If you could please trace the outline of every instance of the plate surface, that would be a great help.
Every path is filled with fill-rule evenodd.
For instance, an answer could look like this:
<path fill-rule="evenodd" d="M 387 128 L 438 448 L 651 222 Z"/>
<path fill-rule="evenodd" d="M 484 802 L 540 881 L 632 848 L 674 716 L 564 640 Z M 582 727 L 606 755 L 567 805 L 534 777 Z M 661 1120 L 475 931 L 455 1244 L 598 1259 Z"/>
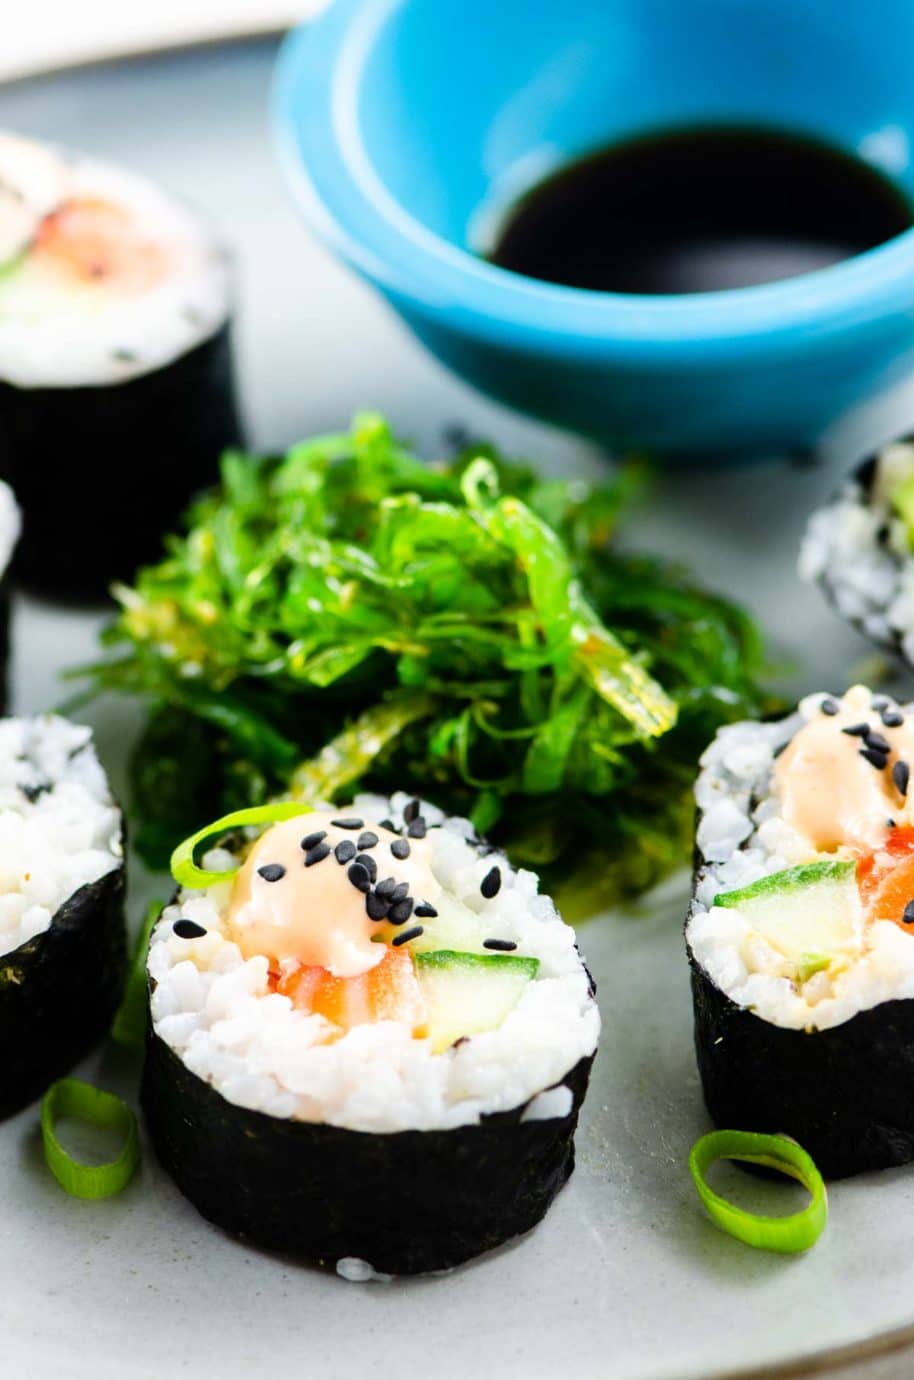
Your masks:
<path fill-rule="evenodd" d="M 0 1319 L 5 1373 L 23 1380 L 147 1380 L 180 1375 L 233 1380 L 275 1365 L 338 1380 L 358 1374 L 380 1380 L 433 1370 L 437 1380 L 515 1376 L 554 1377 L 571 1365 L 578 1379 L 685 1380 L 797 1359 L 914 1321 L 914 1168 L 835 1185 L 829 1230 L 809 1257 L 793 1259 L 756 1254 L 719 1234 L 700 1214 L 686 1169 L 687 1148 L 706 1126 L 691 1046 L 690 1000 L 680 932 L 688 882 L 682 877 L 631 913 L 600 917 L 583 928 L 582 943 L 599 984 L 605 1034 L 578 1140 L 578 1169 L 544 1224 L 526 1240 L 445 1279 L 353 1286 L 240 1246 L 203 1223 L 148 1156 L 134 1184 L 119 1198 L 93 1205 L 64 1197 L 43 1167 L 33 1109 L 0 1128 L 0 1174 L 6 1189 L 0 1237 Z M 376 299 L 313 244 L 296 220 L 269 148 L 266 98 L 273 44 L 255 44 L 46 79 L 0 92 L 0 124 L 125 160 L 195 200 L 216 219 L 238 252 L 240 370 L 252 440 L 265 448 L 341 424 L 356 407 L 383 406 L 401 432 L 431 453 L 456 423 L 558 473 L 596 473 L 603 462 L 596 450 L 513 416 L 470 392 L 428 359 Z M 862 444 L 897 433 L 912 416 L 912 396 L 901 392 L 842 430 L 819 468 L 798 470 L 778 462 L 743 470 L 677 472 L 661 477 L 651 502 L 631 525 L 629 539 L 686 560 L 711 583 L 743 599 L 763 619 L 791 690 L 841 686 L 868 651 L 794 575 L 795 550 L 807 510 L 833 487 Z M 100 619 L 22 601 L 15 624 L 15 707 L 24 713 L 61 703 L 60 668 L 90 659 Z M 98 730 L 101 752 L 119 789 L 137 717 L 134 707 L 103 702 L 87 714 Z M 91 1062 L 89 1075 L 132 1096 L 137 1069 L 126 1055 L 111 1048 Z M 134 872 L 133 919 L 156 882 Z M 743 1191 L 770 1200 L 770 1190 L 743 1182 Z"/>

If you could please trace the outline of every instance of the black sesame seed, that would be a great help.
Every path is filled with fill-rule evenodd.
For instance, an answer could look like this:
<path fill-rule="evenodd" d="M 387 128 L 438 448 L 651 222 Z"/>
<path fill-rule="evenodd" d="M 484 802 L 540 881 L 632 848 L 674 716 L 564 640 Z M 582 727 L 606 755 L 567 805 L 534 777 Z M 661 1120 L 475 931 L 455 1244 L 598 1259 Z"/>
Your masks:
<path fill-rule="evenodd" d="M 47 782 L 42 782 L 35 785 L 20 785 L 19 789 L 22 795 L 31 803 L 35 803 L 42 795 L 51 791 L 53 787 Z"/>
<path fill-rule="evenodd" d="M 901 711 L 891 708 L 887 708 L 882 712 L 881 717 L 883 725 L 888 728 L 894 728 L 902 726 L 905 720 L 905 716 Z"/>
<path fill-rule="evenodd" d="M 426 902 L 422 902 L 415 907 L 414 915 L 420 918 L 434 918 L 438 916 L 437 910 L 432 906 Z"/>
<path fill-rule="evenodd" d="M 364 822 L 361 818 L 351 817 L 332 819 L 331 824 L 335 827 L 347 830 L 360 830 L 364 827 Z"/>
<path fill-rule="evenodd" d="M 314 848 L 326 838 L 326 830 L 311 833 L 303 838 L 300 845 L 303 851 L 307 852 Z"/>
<path fill-rule="evenodd" d="M 361 892 L 368 893 L 371 884 L 371 880 L 367 869 L 360 862 L 353 862 L 349 868 L 347 874 L 350 881 L 355 888 Z"/>
<path fill-rule="evenodd" d="M 483 947 L 489 950 L 504 952 L 509 952 L 517 949 L 517 944 L 513 941 L 492 938 L 483 941 Z"/>
<path fill-rule="evenodd" d="M 891 534 L 891 529 L 889 523 L 882 523 L 878 528 L 876 534 L 877 543 L 881 546 L 887 545 Z"/>
<path fill-rule="evenodd" d="M 374 921 L 379 921 L 385 919 L 388 913 L 389 907 L 389 902 L 375 892 L 369 892 L 366 896 L 366 910 L 370 919 Z"/>
<path fill-rule="evenodd" d="M 822 701 L 820 706 L 821 712 L 828 716 L 834 716 L 838 714 L 840 710 L 840 706 L 835 699 L 828 697 Z"/>
<path fill-rule="evenodd" d="M 376 846 L 379 841 L 378 835 L 374 832 L 370 830 L 366 830 L 360 836 L 358 840 L 358 849 L 361 851 L 370 849 Z"/>
<path fill-rule="evenodd" d="M 192 939 L 201 937 L 207 935 L 207 930 L 195 922 L 189 919 L 182 918 L 173 923 L 173 931 L 176 936 L 185 939 Z"/>
<path fill-rule="evenodd" d="M 403 811 L 403 817 L 404 823 L 408 824 L 414 821 L 418 817 L 421 806 L 418 798 L 414 798 L 406 806 Z"/>
<path fill-rule="evenodd" d="M 427 832 L 427 827 L 426 822 L 422 816 L 418 816 L 416 819 L 409 823 L 407 830 L 408 837 L 421 839 L 425 837 Z"/>
<path fill-rule="evenodd" d="M 871 698 L 871 706 L 876 712 L 880 712 L 889 707 L 890 701 L 888 697 L 884 695 L 876 695 Z"/>
<path fill-rule="evenodd" d="M 375 890 L 377 895 L 384 898 L 391 899 L 397 884 L 394 877 L 388 877 L 377 883 Z"/>
<path fill-rule="evenodd" d="M 379 827 L 390 832 L 396 832 L 394 823 L 388 818 L 386 818 L 380 822 Z"/>
<path fill-rule="evenodd" d="M 887 818 L 887 825 L 889 829 L 896 829 L 896 820 L 893 818 Z"/>
<path fill-rule="evenodd" d="M 310 867 L 324 860 L 330 853 L 330 846 L 326 843 L 322 842 L 310 849 L 305 856 L 305 866 Z"/>
<path fill-rule="evenodd" d="M 866 760 L 875 768 L 880 771 L 884 770 L 888 766 L 887 754 L 875 748 L 867 747 L 860 748 L 860 755 Z"/>
<path fill-rule="evenodd" d="M 485 899 L 491 899 L 498 894 L 501 886 L 501 874 L 499 866 L 493 866 L 483 879 L 480 885 L 480 892 Z"/>
<path fill-rule="evenodd" d="M 907 795 L 910 777 L 910 768 L 908 763 L 902 760 L 897 760 L 893 766 L 892 771 L 892 778 L 893 782 L 900 794 L 904 797 Z"/>
<path fill-rule="evenodd" d="M 397 947 L 421 936 L 424 932 L 424 928 L 419 925 L 397 935 L 391 941 L 393 946 Z"/>
<path fill-rule="evenodd" d="M 334 854 L 338 863 L 343 865 L 351 861 L 356 855 L 356 846 L 351 840 L 345 839 L 338 843 L 334 849 Z"/>
<path fill-rule="evenodd" d="M 853 725 L 842 728 L 841 731 L 844 735 L 865 738 L 870 734 L 870 725 L 864 721 Z"/>
<path fill-rule="evenodd" d="M 870 732 L 865 739 L 866 745 L 871 749 L 887 755 L 891 752 L 891 746 L 884 736 L 876 732 Z"/>
<path fill-rule="evenodd" d="M 392 902 L 396 902 L 402 900 L 408 895 L 409 889 L 409 885 L 406 881 L 397 884 L 390 890 L 388 899 Z"/>
<path fill-rule="evenodd" d="M 907 902 L 902 915 L 903 924 L 914 924 L 914 900 Z"/>
<path fill-rule="evenodd" d="M 405 860 L 410 854 L 411 849 L 409 843 L 404 839 L 398 839 L 391 843 L 390 848 L 391 854 L 399 860 Z"/>
<path fill-rule="evenodd" d="M 274 863 L 265 865 L 257 869 L 258 875 L 268 882 L 276 882 L 282 879 L 286 874 L 286 870 L 283 865 Z"/>
<path fill-rule="evenodd" d="M 378 869 L 375 861 L 370 854 L 364 853 L 359 853 L 356 858 L 356 862 L 363 866 L 367 871 L 372 882 L 376 882 Z"/>
<path fill-rule="evenodd" d="M 412 898 L 406 897 L 392 905 L 389 911 L 388 917 L 391 923 L 395 925 L 399 925 L 404 923 L 409 919 L 413 912 L 414 903 Z"/>

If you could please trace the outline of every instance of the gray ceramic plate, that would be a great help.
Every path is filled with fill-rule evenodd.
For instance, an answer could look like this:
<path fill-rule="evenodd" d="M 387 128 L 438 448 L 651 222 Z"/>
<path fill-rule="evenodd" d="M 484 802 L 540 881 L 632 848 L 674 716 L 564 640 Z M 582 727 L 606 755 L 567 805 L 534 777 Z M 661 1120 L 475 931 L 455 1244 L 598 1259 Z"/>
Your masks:
<path fill-rule="evenodd" d="M 4 1376 L 129 1380 L 183 1375 L 222 1380 L 267 1372 L 383 1380 L 432 1372 L 438 1380 L 515 1376 L 672 1380 L 788 1365 L 830 1349 L 865 1343 L 914 1320 L 914 1168 L 835 1186 L 828 1232 L 809 1256 L 792 1260 L 755 1253 L 720 1235 L 699 1212 L 686 1169 L 687 1148 L 706 1126 L 691 1049 L 689 994 L 679 932 L 688 883 L 683 878 L 634 913 L 600 916 L 583 930 L 582 942 L 598 980 L 606 1030 L 579 1136 L 579 1169 L 542 1227 L 527 1240 L 446 1278 L 389 1285 L 350 1285 L 239 1246 L 202 1222 L 148 1157 L 131 1189 L 112 1201 L 90 1205 L 64 1197 L 43 1167 L 33 1110 L 0 1128 L 4 1204 L 0 1227 L 0 1329 Z M 220 222 L 239 253 L 241 370 L 252 436 L 265 447 L 341 423 L 355 407 L 384 406 L 403 433 L 434 450 L 450 423 L 490 437 L 558 472 L 593 472 L 602 463 L 594 451 L 517 419 L 466 390 L 425 357 L 378 302 L 307 239 L 284 194 L 269 143 L 265 97 L 274 45 L 258 44 L 141 61 L 0 89 L 0 123 L 131 162 L 197 201 Z M 775 462 L 751 470 L 671 473 L 632 529 L 632 537 L 687 560 L 712 582 L 746 600 L 776 636 L 778 653 L 794 660 L 790 688 L 840 687 L 865 649 L 795 577 L 792 566 L 804 515 L 854 456 L 860 435 L 885 437 L 911 419 L 911 399 L 899 394 L 836 440 L 830 463 L 801 472 Z M 16 623 L 16 708 L 31 711 L 59 703 L 58 669 L 90 657 L 99 620 L 23 604 Z M 118 782 L 135 721 L 132 709 L 104 703 L 92 711 L 105 759 Z M 136 1070 L 124 1056 L 109 1050 L 92 1063 L 91 1075 L 126 1092 L 134 1090 Z M 152 883 L 137 876 L 134 912 Z"/>

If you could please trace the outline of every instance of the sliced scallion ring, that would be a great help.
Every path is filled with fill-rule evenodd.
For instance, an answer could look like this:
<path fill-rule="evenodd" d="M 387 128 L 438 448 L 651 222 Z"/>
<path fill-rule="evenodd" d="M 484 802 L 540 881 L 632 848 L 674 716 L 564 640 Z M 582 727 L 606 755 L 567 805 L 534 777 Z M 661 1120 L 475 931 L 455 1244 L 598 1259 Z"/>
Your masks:
<path fill-rule="evenodd" d="M 112 1038 L 123 1046 L 139 1051 L 143 1048 L 145 1040 L 147 993 L 146 963 L 151 933 L 164 907 L 163 901 L 154 900 L 149 904 L 130 964 L 121 1003 L 115 1016 L 111 1031 Z"/>
<path fill-rule="evenodd" d="M 711 1217 L 724 1231 L 747 1244 L 757 1248 L 780 1253 L 797 1253 L 808 1249 L 818 1240 L 827 1222 L 827 1197 L 825 1184 L 810 1155 L 791 1139 L 786 1136 L 726 1130 L 706 1134 L 695 1143 L 689 1157 L 689 1167 L 700 1198 Z M 788 1216 L 774 1217 L 751 1213 L 738 1207 L 713 1191 L 706 1182 L 707 1171 L 718 1159 L 729 1159 L 763 1165 L 798 1180 L 810 1195 L 810 1203 L 802 1211 Z"/>
<path fill-rule="evenodd" d="M 122 1099 L 74 1078 L 64 1078 L 51 1085 L 41 1102 L 41 1129 L 46 1160 L 57 1181 L 68 1194 L 85 1199 L 101 1199 L 118 1193 L 128 1184 L 139 1162 L 140 1154 L 136 1117 Z M 96 1165 L 87 1164 L 77 1159 L 64 1148 L 56 1135 L 56 1122 L 62 1116 L 84 1121 L 96 1127 L 118 1131 L 124 1136 L 123 1149 L 113 1161 Z"/>
<path fill-rule="evenodd" d="M 239 810 L 226 815 L 203 828 L 179 844 L 172 854 L 170 864 L 172 876 L 179 885 L 191 889 L 204 889 L 218 882 L 229 880 L 235 876 L 238 868 L 220 872 L 208 871 L 197 866 L 195 860 L 198 850 L 207 840 L 236 828 L 275 823 L 300 815 L 314 812 L 312 806 L 299 801 L 281 801 Z"/>

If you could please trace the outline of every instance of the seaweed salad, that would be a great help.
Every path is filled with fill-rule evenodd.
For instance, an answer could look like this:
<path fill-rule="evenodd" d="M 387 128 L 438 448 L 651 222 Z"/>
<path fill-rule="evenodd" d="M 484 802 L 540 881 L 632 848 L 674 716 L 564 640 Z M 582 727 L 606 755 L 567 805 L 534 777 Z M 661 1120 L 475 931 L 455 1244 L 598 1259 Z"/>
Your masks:
<path fill-rule="evenodd" d="M 762 653 L 753 623 L 735 605 L 697 589 L 678 567 L 616 549 L 618 523 L 639 481 L 625 468 L 598 486 L 546 479 L 482 446 L 471 446 L 447 463 L 426 464 L 398 443 L 383 417 L 363 413 L 348 432 L 305 440 L 280 457 L 225 454 L 221 487 L 199 498 L 159 564 L 142 569 L 133 587 L 115 586 L 119 614 L 103 635 L 108 654 L 89 670 L 88 694 L 112 690 L 144 697 L 150 713 L 131 765 L 139 850 L 152 865 L 161 865 L 178 839 L 202 819 L 282 792 L 320 801 L 396 779 L 472 822 L 519 863 L 554 872 L 594 868 L 603 895 L 640 890 L 687 857 L 692 819 L 690 791 L 699 752 L 722 723 L 766 708 L 756 683 Z"/>

